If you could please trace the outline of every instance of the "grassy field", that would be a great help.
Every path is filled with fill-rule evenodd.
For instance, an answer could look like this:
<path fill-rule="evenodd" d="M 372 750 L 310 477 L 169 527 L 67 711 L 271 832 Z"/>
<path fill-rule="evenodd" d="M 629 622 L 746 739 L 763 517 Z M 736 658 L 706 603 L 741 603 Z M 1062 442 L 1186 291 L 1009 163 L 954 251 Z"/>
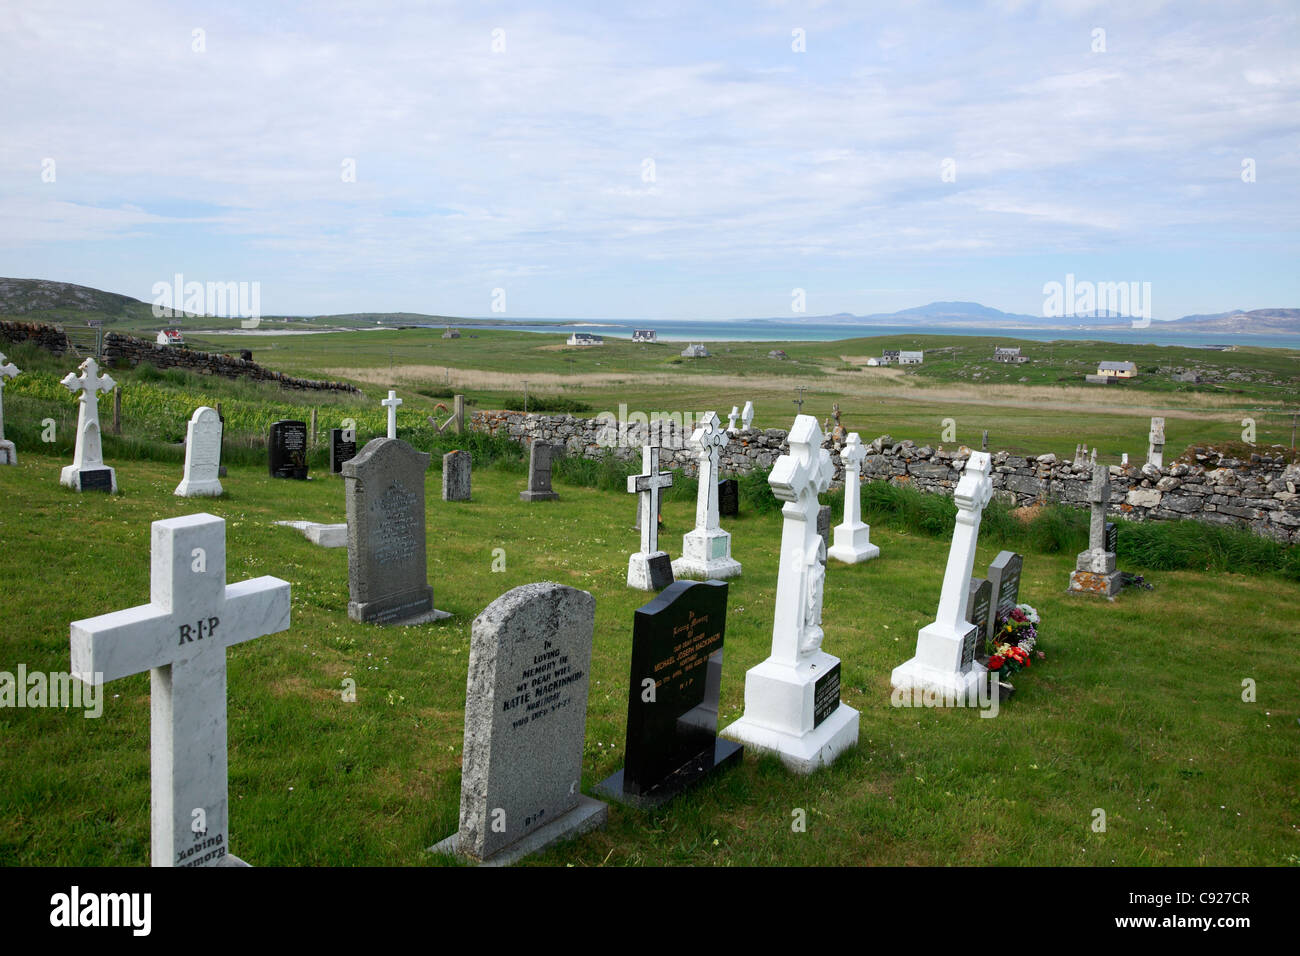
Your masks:
<path fill-rule="evenodd" d="M 994 720 L 972 711 L 891 707 L 888 673 L 913 653 L 916 633 L 934 614 L 949 541 L 876 518 L 871 533 L 883 556 L 862 566 L 830 566 L 825 603 L 826 649 L 843 659 L 844 698 L 862 713 L 859 746 L 826 771 L 798 778 L 771 759 L 753 758 L 658 812 L 613 808 L 608 827 L 531 860 L 538 865 L 948 864 L 1293 865 L 1300 861 L 1300 759 L 1297 755 L 1300 667 L 1295 611 L 1300 584 L 1269 575 L 1146 571 L 1155 591 L 1126 590 L 1114 604 L 1064 594 L 1072 553 L 1027 551 L 1021 597 L 1041 610 L 1043 661 L 1017 679 L 1018 693 Z M 207 510 L 227 520 L 229 581 L 274 574 L 292 583 L 292 629 L 229 650 L 231 850 L 257 865 L 437 865 L 424 849 L 456 829 L 470 621 L 498 595 L 518 584 L 549 579 L 589 590 L 598 602 L 582 785 L 587 789 L 621 766 L 633 611 L 648 597 L 624 585 L 635 507 L 629 495 L 557 482 L 560 502 L 521 503 L 522 459 L 503 456 L 492 467 L 475 467 L 473 501 L 446 504 L 428 479 L 429 570 L 437 605 L 455 616 L 437 625 L 382 630 L 348 621 L 346 551 L 318 549 L 273 519 L 343 520 L 343 483 L 324 474 L 307 483 L 273 482 L 257 464 L 232 465 L 225 498 L 197 503 L 172 497 L 180 461 L 116 460 L 121 496 L 77 495 L 56 484 L 65 456 L 20 443 L 20 465 L 0 471 L 0 579 L 8 582 L 0 670 L 63 671 L 69 667 L 69 622 L 148 601 L 150 521 Z M 145 865 L 149 855 L 149 682 L 142 674 L 108 685 L 102 719 L 62 710 L 0 709 L 0 863 L 7 865 Z M 749 509 L 727 525 L 745 574 L 731 583 L 721 709 L 724 723 L 742 711 L 744 671 L 768 655 L 780 533 L 780 512 Z M 677 494 L 664 505 L 665 544 L 675 554 L 694 511 L 688 494 Z M 981 539 L 977 567 L 983 568 L 999 547 L 993 522 Z M 339 690 L 346 676 L 357 681 L 357 702 L 344 704 Z M 506 571 L 491 573 L 492 548 L 506 552 Z M 1242 681 L 1257 682 L 1257 702 L 1242 702 Z M 796 809 L 806 810 L 807 833 L 791 830 Z M 1091 829 L 1098 807 L 1106 812 L 1107 832 Z M 1120 555 L 1124 570 L 1145 570 Z"/>

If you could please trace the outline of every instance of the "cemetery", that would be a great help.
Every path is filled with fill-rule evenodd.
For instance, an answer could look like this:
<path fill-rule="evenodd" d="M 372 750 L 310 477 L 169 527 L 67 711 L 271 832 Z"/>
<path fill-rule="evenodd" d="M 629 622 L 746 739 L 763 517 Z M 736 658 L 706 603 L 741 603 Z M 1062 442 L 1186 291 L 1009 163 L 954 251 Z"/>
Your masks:
<path fill-rule="evenodd" d="M 819 418 L 729 395 L 696 411 L 689 442 L 637 431 L 627 456 L 586 457 L 541 416 L 481 411 L 459 435 L 430 425 L 419 391 L 382 385 L 349 405 L 266 403 L 260 416 L 231 391 L 197 395 L 170 411 L 183 444 L 147 455 L 113 428 L 113 385 L 147 391 L 130 370 L 44 366 L 28 352 L 0 365 L 12 464 L 2 470 L 0 573 L 13 582 L 2 672 L 82 675 L 106 689 L 100 718 L 47 706 L 0 674 L 0 719 L 19 748 L 6 778 L 0 860 L 11 865 L 442 865 L 1285 864 L 1295 760 L 1285 743 L 1299 716 L 1284 689 L 1300 679 L 1293 608 L 1300 589 L 1283 542 L 1244 529 L 1146 517 L 1125 505 L 1136 490 L 1172 497 L 1195 477 L 1167 420 L 1145 426 L 1131 447 L 1137 481 L 1111 456 L 1039 457 L 863 438 L 851 413 L 824 435 Z M 1281 476 L 1234 489 L 1289 505 L 1286 464 L 1247 462 Z M 127 436 L 162 413 L 128 397 L 120 417 Z M 1060 501 L 1021 497 L 1018 478 L 1058 484 Z M 38 399 L 60 415 L 58 441 L 41 442 Z M 474 428 L 489 415 L 522 428 Z"/>

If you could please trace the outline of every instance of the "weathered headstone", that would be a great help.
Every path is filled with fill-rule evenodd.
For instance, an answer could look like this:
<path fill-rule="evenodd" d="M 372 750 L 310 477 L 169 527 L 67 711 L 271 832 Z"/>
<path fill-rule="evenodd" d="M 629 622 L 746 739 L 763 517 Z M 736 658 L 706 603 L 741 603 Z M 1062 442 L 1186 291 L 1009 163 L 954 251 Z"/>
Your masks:
<path fill-rule="evenodd" d="M 698 451 L 698 489 L 695 528 L 683 536 L 682 556 L 671 563 L 676 578 L 724 579 L 740 575 L 743 567 L 730 554 L 730 534 L 720 528 L 717 479 L 719 454 L 728 439 L 715 412 L 709 411 L 702 417 L 691 438 Z"/>
<path fill-rule="evenodd" d="M 219 480 L 220 451 L 222 439 L 222 424 L 215 409 L 204 406 L 194 412 L 187 428 L 184 468 L 182 479 L 173 494 L 183 497 L 220 496 L 224 492 Z"/>
<path fill-rule="evenodd" d="M 1165 442 L 1165 419 L 1161 417 L 1152 417 L 1150 421 L 1149 442 L 1147 457 L 1147 463 L 1163 469 L 1163 454 Z"/>
<path fill-rule="evenodd" d="M 528 488 L 519 493 L 521 500 L 530 501 L 556 500 L 560 497 L 552 489 L 551 481 L 552 461 L 554 450 L 552 445 L 535 439 L 531 444 L 528 479 Z"/>
<path fill-rule="evenodd" d="M 352 620 L 370 623 L 412 625 L 450 616 L 434 607 L 433 591 L 427 581 L 425 475 L 431 455 L 417 451 L 400 439 L 377 438 L 368 443 L 357 456 L 344 464 L 350 599 L 347 613 Z"/>
<path fill-rule="evenodd" d="M 597 786 L 597 792 L 638 807 L 659 806 L 720 768 L 742 761 L 743 746 L 716 737 L 728 590 L 727 582 L 676 582 L 634 614 L 624 768 Z"/>
<path fill-rule="evenodd" d="M 999 620 L 1006 618 L 1019 602 L 1019 588 L 1022 574 L 1023 558 L 1019 553 L 1004 550 L 1000 552 L 990 564 L 988 570 L 988 577 L 991 587 L 991 601 L 986 618 L 979 620 L 968 618 L 973 623 L 982 624 L 986 639 L 992 639 L 997 630 Z"/>
<path fill-rule="evenodd" d="M 444 501 L 467 501 L 471 499 L 472 457 L 470 451 L 456 450 L 444 455 L 442 465 L 442 497 Z"/>
<path fill-rule="evenodd" d="M 987 429 L 982 431 L 981 450 L 986 452 L 988 449 L 988 442 L 989 434 Z"/>
<path fill-rule="evenodd" d="M 915 656 L 892 670 L 891 685 L 895 688 L 924 688 L 954 696 L 961 701 L 978 698 L 978 685 L 987 669 L 974 660 L 981 624 L 967 620 L 970 584 L 982 512 L 992 496 L 991 461 L 987 452 L 971 452 L 954 493 L 958 512 L 935 621 L 919 631 Z"/>
<path fill-rule="evenodd" d="M 206 513 L 158 521 L 152 524 L 150 604 L 71 623 L 71 672 L 84 683 L 97 685 L 149 670 L 151 675 L 151 716 L 152 865 L 157 866 L 243 865 L 229 850 L 227 774 L 226 647 L 290 628 L 290 584 L 269 575 L 231 585 L 226 584 L 225 520 Z"/>
<path fill-rule="evenodd" d="M 341 474 L 343 464 L 356 456 L 357 450 L 354 428 L 341 429 L 335 428 L 330 430 L 330 468 L 332 474 Z"/>
<path fill-rule="evenodd" d="M 984 655 L 983 650 L 987 635 L 985 625 L 989 617 L 993 591 L 992 583 L 987 578 L 972 578 L 970 582 L 965 620 L 975 625 L 978 631 L 975 641 L 973 659 L 982 661 Z"/>
<path fill-rule="evenodd" d="M 276 478 L 306 480 L 308 476 L 307 451 L 307 426 L 305 422 L 294 420 L 280 420 L 270 426 L 268 440 L 268 464 L 270 476 Z"/>
<path fill-rule="evenodd" d="M 584 796 L 580 790 L 596 600 L 587 592 L 549 582 L 515 587 L 488 606 L 473 622 L 467 684 L 459 831 L 432 848 L 435 852 L 460 854 L 489 865 L 507 864 L 560 840 L 603 826 L 609 811 L 604 803 Z"/>
<path fill-rule="evenodd" d="M 861 464 L 866 455 L 866 448 L 862 445 L 859 433 L 853 432 L 848 434 L 847 440 L 840 454 L 844 469 L 844 522 L 834 528 L 834 543 L 827 551 L 828 556 L 845 563 L 853 564 L 870 560 L 879 555 L 879 547 L 871 543 L 869 537 L 870 527 L 861 521 L 860 478 Z"/>
<path fill-rule="evenodd" d="M 718 508 L 720 517 L 733 517 L 738 516 L 739 508 L 739 491 L 737 478 L 729 478 L 718 481 Z"/>
<path fill-rule="evenodd" d="M 3 409 L 3 393 L 6 380 L 17 376 L 21 372 L 14 364 L 8 361 L 4 354 L 0 352 L 0 465 L 17 465 L 16 450 L 14 443 L 5 439 Z"/>
<path fill-rule="evenodd" d="M 627 583 L 629 587 L 645 590 L 661 590 L 674 582 L 673 571 L 668 554 L 658 548 L 657 541 L 660 492 L 673 484 L 672 472 L 659 472 L 659 446 L 648 444 L 642 447 L 643 474 L 630 476 L 627 480 L 628 493 L 637 494 L 639 527 L 641 534 L 641 550 L 629 556 Z M 652 516 L 647 520 L 643 517 L 647 514 Z"/>
<path fill-rule="evenodd" d="M 1077 555 L 1076 570 L 1070 574 L 1069 591 L 1113 598 L 1121 589 L 1121 574 L 1116 568 L 1116 554 L 1107 549 L 1106 517 L 1110 494 L 1109 471 L 1106 465 L 1096 465 L 1094 469 L 1089 491 L 1089 500 L 1091 505 L 1089 549 Z"/>
<path fill-rule="evenodd" d="M 382 401 L 381 405 L 387 407 L 388 417 L 388 426 L 387 437 L 390 439 L 397 439 L 397 423 L 396 416 L 397 408 L 403 404 L 403 400 L 397 398 L 395 390 L 389 390 L 387 399 Z"/>
<path fill-rule="evenodd" d="M 742 430 L 751 430 L 754 416 L 754 407 L 752 401 L 747 401 L 743 408 L 741 418 Z"/>
<path fill-rule="evenodd" d="M 798 415 L 788 436 L 789 453 L 778 458 L 767 480 L 777 498 L 784 502 L 780 563 L 774 609 L 772 649 L 768 659 L 746 672 L 744 715 L 721 732 L 723 736 L 777 755 L 787 766 L 803 774 L 833 762 L 839 754 L 857 743 L 859 714 L 840 700 L 840 661 L 822 649 L 823 632 L 821 622 L 825 569 L 822 563 L 825 545 L 817 530 L 818 495 L 827 489 L 833 473 L 829 452 L 821 448 L 823 437 L 813 416 Z"/>
<path fill-rule="evenodd" d="M 61 469 L 61 484 L 79 491 L 98 490 L 115 493 L 117 489 L 114 469 L 103 464 L 101 434 L 98 407 L 98 393 L 112 391 L 115 384 L 110 376 L 100 374 L 95 358 L 88 358 L 79 366 L 80 376 L 70 372 L 60 383 L 78 396 L 79 408 L 74 459 L 72 464 Z"/>

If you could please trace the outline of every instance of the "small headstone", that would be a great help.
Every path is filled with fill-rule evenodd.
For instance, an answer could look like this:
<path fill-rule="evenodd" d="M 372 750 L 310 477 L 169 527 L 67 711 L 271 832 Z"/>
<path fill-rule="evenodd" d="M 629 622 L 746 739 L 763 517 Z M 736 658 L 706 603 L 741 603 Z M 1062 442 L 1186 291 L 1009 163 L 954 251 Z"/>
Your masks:
<path fill-rule="evenodd" d="M 10 441 L 6 441 L 4 433 L 3 400 L 3 392 L 6 379 L 16 377 L 21 371 L 5 358 L 4 353 L 0 353 L 0 465 L 17 465 L 15 445 Z"/>
<path fill-rule="evenodd" d="M 88 358 L 79 367 L 80 375 L 69 373 L 60 383 L 78 396 L 79 408 L 73 464 L 61 469 L 61 484 L 79 491 L 98 490 L 113 493 L 117 491 L 114 469 L 103 465 L 102 446 L 98 407 L 98 394 L 112 390 L 116 385 L 110 376 L 100 375 L 98 365 L 94 358 Z"/>
<path fill-rule="evenodd" d="M 528 489 L 519 493 L 521 500 L 528 501 L 557 500 L 560 496 L 552 490 L 551 481 L 552 460 L 554 451 L 553 445 L 537 440 L 533 440 L 530 450 Z"/>
<path fill-rule="evenodd" d="M 738 516 L 739 506 L 739 498 L 738 481 L 734 477 L 718 481 L 718 507 L 720 517 L 733 517 Z"/>
<path fill-rule="evenodd" d="M 987 635 L 987 625 L 992 600 L 993 586 L 987 578 L 971 578 L 968 596 L 965 620 L 976 627 L 977 633 L 975 644 L 974 659 L 981 660 L 984 656 L 982 651 Z"/>
<path fill-rule="evenodd" d="M 181 497 L 220 496 L 224 492 L 219 480 L 219 463 L 222 438 L 222 424 L 215 409 L 205 406 L 197 409 L 188 423 L 183 477 L 173 493 Z"/>
<path fill-rule="evenodd" d="M 308 476 L 307 453 L 307 426 L 305 422 L 294 420 L 281 420 L 270 425 L 268 440 L 268 462 L 270 477 L 275 478 L 306 480 Z"/>
<path fill-rule="evenodd" d="M 341 429 L 335 428 L 330 430 L 330 466 L 332 474 L 341 474 L 343 464 L 356 456 L 357 450 L 354 428 Z"/>
<path fill-rule="evenodd" d="M 1106 522 L 1105 527 L 1105 550 L 1109 552 L 1117 554 L 1118 528 L 1116 524 L 1112 522 Z"/>
<path fill-rule="evenodd" d="M 1018 553 L 1004 550 L 998 554 L 988 568 L 988 578 L 991 588 L 991 601 L 986 618 L 971 623 L 983 624 L 986 639 L 991 640 L 996 632 L 998 619 L 1005 618 L 1019 602 L 1019 589 L 1024 558 Z"/>
<path fill-rule="evenodd" d="M 348 613 L 351 620 L 370 623 L 412 625 L 451 616 L 434 608 L 433 590 L 427 582 L 425 475 L 431 457 L 399 439 L 376 438 L 367 444 L 357 457 L 343 464 L 348 535 L 349 600 Z"/>
<path fill-rule="evenodd" d="M 470 451 L 456 450 L 444 455 L 442 465 L 442 497 L 444 501 L 467 501 L 471 499 L 471 483 L 472 457 Z"/>
<path fill-rule="evenodd" d="M 487 865 L 505 865 L 560 840 L 603 826 L 609 812 L 606 805 L 580 792 L 596 599 L 586 592 L 550 582 L 515 587 L 488 606 L 473 622 L 467 684 L 459 831 L 432 848 L 435 852 L 460 854 Z"/>
<path fill-rule="evenodd" d="M 825 543 L 817 531 L 818 495 L 827 490 L 833 473 L 829 452 L 821 447 L 823 436 L 813 415 L 798 415 L 788 435 L 789 453 L 778 458 L 767 480 L 776 498 L 784 503 L 782 510 L 783 525 L 770 657 L 746 672 L 744 714 L 722 732 L 723 736 L 778 756 L 788 768 L 804 774 L 832 763 L 840 753 L 857 744 L 860 714 L 839 699 L 839 660 L 823 650 L 822 610 L 826 572 L 824 565 Z"/>
<path fill-rule="evenodd" d="M 155 866 L 227 866 L 244 864 L 229 853 L 227 770 L 226 647 L 290 628 L 290 583 L 268 575 L 227 586 L 225 520 L 207 513 L 153 522 L 151 545 L 151 603 L 70 624 L 72 674 L 85 683 L 98 685 L 145 671 L 151 671 L 152 833 L 151 863 Z"/>
<path fill-rule="evenodd" d="M 634 614 L 624 768 L 597 786 L 597 792 L 637 807 L 659 806 L 720 768 L 742 761 L 743 746 L 716 737 L 728 590 L 728 583 L 678 581 Z"/>
<path fill-rule="evenodd" d="M 975 660 L 980 624 L 966 620 L 970 598 L 970 585 L 982 512 L 992 497 L 991 460 L 987 452 L 975 451 L 970 454 L 954 493 L 958 512 L 935 620 L 919 631 L 915 656 L 894 669 L 891 675 L 891 686 L 897 689 L 920 688 L 933 691 L 965 701 L 975 700 L 987 669 Z"/>
<path fill-rule="evenodd" d="M 1122 453 L 1121 460 L 1121 466 L 1127 467 L 1129 463 L 1129 457 L 1128 453 Z"/>

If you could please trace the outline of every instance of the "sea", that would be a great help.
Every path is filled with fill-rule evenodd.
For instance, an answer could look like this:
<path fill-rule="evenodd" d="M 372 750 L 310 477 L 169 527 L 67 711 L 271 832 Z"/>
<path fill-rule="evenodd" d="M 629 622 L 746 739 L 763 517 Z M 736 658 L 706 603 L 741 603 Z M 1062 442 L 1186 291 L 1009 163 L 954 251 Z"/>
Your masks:
<path fill-rule="evenodd" d="M 666 320 L 656 321 L 538 319 L 548 324 L 497 325 L 492 328 L 552 334 L 582 331 L 609 337 L 631 339 L 634 329 L 654 329 L 660 342 L 793 341 L 826 341 L 865 337 L 890 336 L 905 341 L 908 336 L 933 335 L 959 335 L 1043 341 L 1068 340 L 1160 345 L 1211 349 L 1238 346 L 1300 349 L 1300 334 L 1250 334 L 1186 331 L 1164 331 L 1156 321 L 1146 328 L 1136 329 L 1126 326 L 1069 329 L 997 328 L 976 326 L 878 325 L 828 324 L 774 320 L 743 320 L 721 321 Z"/>

